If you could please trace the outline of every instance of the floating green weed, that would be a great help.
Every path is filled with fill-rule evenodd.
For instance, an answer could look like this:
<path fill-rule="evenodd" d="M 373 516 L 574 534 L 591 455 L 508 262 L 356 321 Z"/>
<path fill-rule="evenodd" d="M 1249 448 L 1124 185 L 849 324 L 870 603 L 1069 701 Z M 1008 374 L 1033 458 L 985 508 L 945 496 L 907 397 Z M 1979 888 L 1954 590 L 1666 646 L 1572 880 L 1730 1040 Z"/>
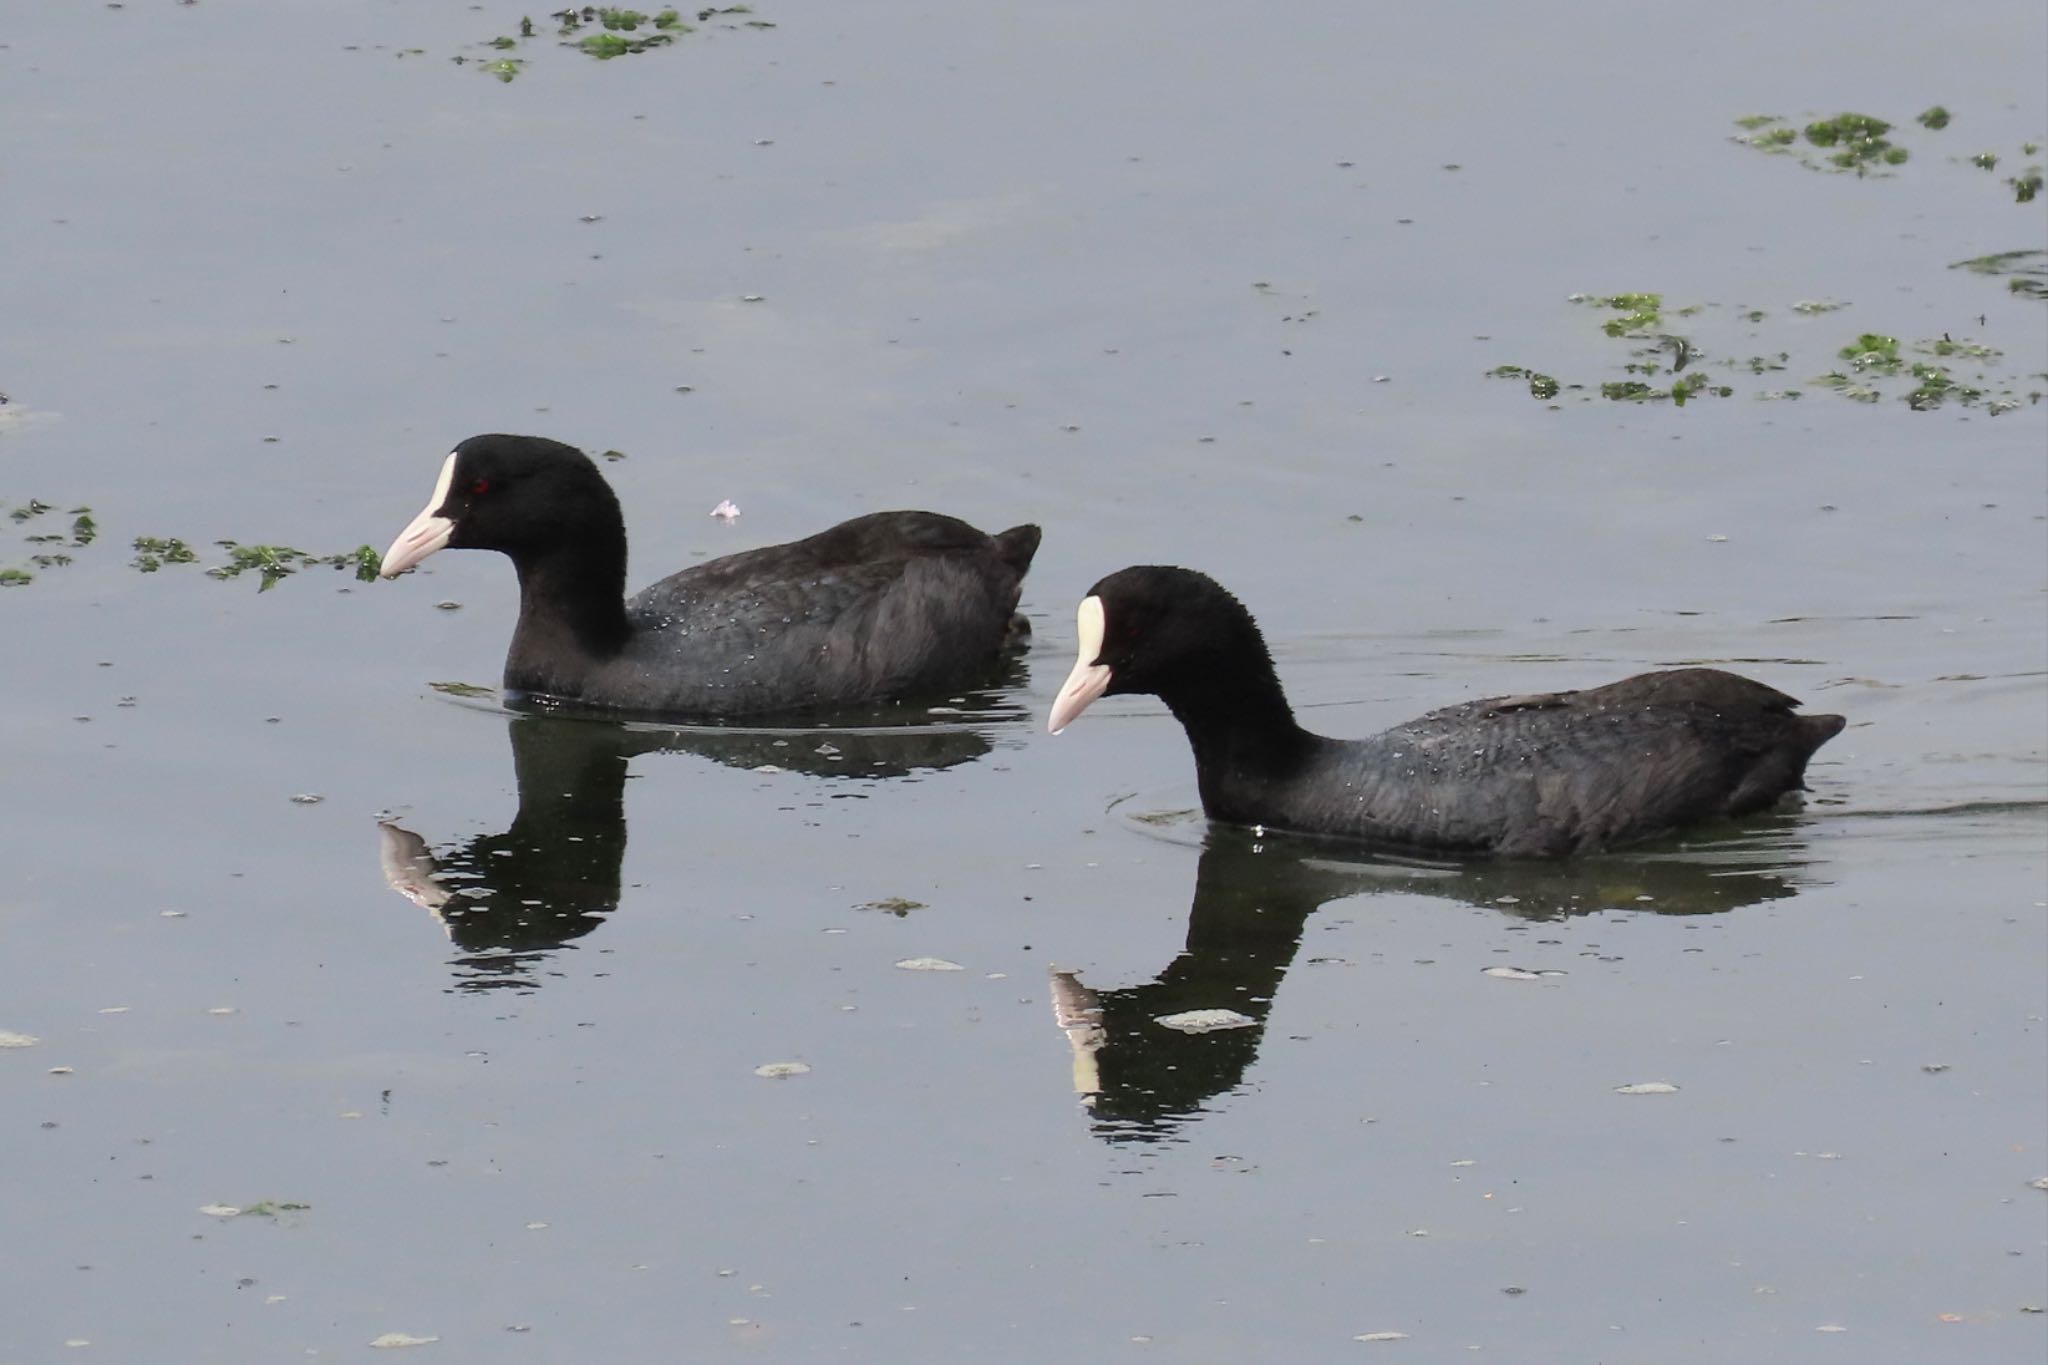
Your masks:
<path fill-rule="evenodd" d="M 2036 247 L 1989 254 L 1953 263 L 1950 269 L 1962 269 L 1989 276 L 2007 278 L 2009 291 L 2027 297 L 2048 300 L 2048 251 Z"/>
<path fill-rule="evenodd" d="M 1835 149 L 1828 158 L 1829 163 L 1840 169 L 1863 173 L 1873 164 L 1899 165 L 1910 157 L 1905 148 L 1894 145 L 1885 137 L 1893 125 L 1883 120 L 1859 113 L 1843 113 L 1832 118 L 1811 123 L 1804 129 L 1807 141 L 1817 147 Z"/>
<path fill-rule="evenodd" d="M 1487 378 L 1524 381 L 1535 399 L 1549 402 L 1565 392 L 1620 403 L 1686 405 L 1696 399 L 1733 397 L 1739 375 L 1762 376 L 1783 372 L 1795 363 L 1791 350 L 1715 359 L 1685 336 L 1661 330 L 1668 320 L 1702 313 L 1704 305 L 1670 308 L 1660 293 L 1636 292 L 1610 295 L 1577 294 L 1570 301 L 1607 311 L 1601 331 L 1631 344 L 1618 366 L 1623 375 L 1588 385 L 1561 380 L 1522 364 L 1501 364 L 1485 372 Z M 1993 416 L 2048 398 L 2048 394 L 1994 382 L 1985 372 L 2003 358 L 1997 347 L 1948 334 L 1907 344 L 1894 334 L 1865 330 L 1832 350 L 1832 368 L 1813 379 L 1814 385 L 1853 401 L 1874 404 L 1893 396 L 1917 412 L 1949 405 L 1976 407 Z M 1956 265 L 1991 275 L 2027 271 L 2034 280 L 2048 279 L 2048 251 L 2026 250 L 1979 258 Z M 1726 316 L 1752 325 L 1769 317 L 1765 309 L 1731 308 Z M 1797 388 L 1752 390 L 1758 399 L 1795 400 L 1802 395 Z M 1791 306 L 1797 312 L 1817 315 L 1845 305 L 1805 302 Z"/>
<path fill-rule="evenodd" d="M 1621 315 L 1603 322 L 1603 329 L 1609 337 L 1619 337 L 1643 331 L 1661 325 L 1662 295 L 1657 293 L 1642 292 L 1617 294 L 1609 296 L 1572 295 L 1570 301 L 1615 311 Z"/>
<path fill-rule="evenodd" d="M 1802 129 L 1805 143 L 1825 154 L 1819 158 L 1799 152 L 1800 131 L 1788 120 L 1776 115 L 1746 115 L 1733 121 L 1744 131 L 1734 140 L 1767 153 L 1794 154 L 1811 169 L 1830 169 L 1868 175 L 1874 167 L 1903 165 L 1911 153 L 1888 138 L 1892 124 L 1870 115 L 1850 112 L 1810 122 Z M 1919 116 L 1930 128 L 1945 126 L 1950 115 L 1938 105 Z M 1940 123 L 1927 122 L 1938 114 Z"/>
<path fill-rule="evenodd" d="M 305 552 L 288 546 L 266 545 L 246 545 L 230 540 L 215 542 L 228 552 L 228 562 L 205 570 L 208 576 L 218 579 L 231 579 L 250 571 L 259 574 L 259 592 L 267 591 L 283 578 L 300 569 L 324 565 L 339 569 L 353 569 L 358 581 L 369 582 L 377 578 L 380 559 L 371 546 L 363 545 L 352 551 L 322 555 Z"/>
<path fill-rule="evenodd" d="M 1681 408 L 1692 398 L 1700 396 L 1728 397 L 1734 394 L 1733 386 L 1712 384 L 1702 374 L 1676 380 L 1667 388 L 1658 388 L 1639 380 L 1608 382 L 1600 386 L 1601 395 L 1609 400 L 1641 403 L 1668 401 Z"/>
<path fill-rule="evenodd" d="M 901 917 L 907 916 L 911 911 L 926 908 L 923 902 L 896 896 L 890 896 L 856 906 L 856 910 L 866 910 L 879 911 Z"/>
<path fill-rule="evenodd" d="M 695 31 L 698 25 L 761 29 L 776 27 L 772 22 L 753 19 L 751 6 L 741 4 L 696 10 L 694 25 L 677 8 L 667 8 L 651 13 L 625 7 L 605 6 L 577 6 L 552 12 L 548 16 L 554 23 L 553 35 L 559 46 L 575 49 L 601 61 L 641 54 L 672 44 L 681 36 Z M 526 71 L 529 58 L 508 56 L 480 59 L 457 56 L 458 63 L 476 60 L 480 69 L 502 82 L 511 82 Z M 488 39 L 481 45 L 497 53 L 511 53 L 538 36 L 538 27 L 531 17 L 521 19 L 517 32 Z"/>
<path fill-rule="evenodd" d="M 481 685 L 457 681 L 438 681 L 427 684 L 431 689 L 444 694 L 464 698 L 491 698 L 497 695 L 496 689 Z"/>
<path fill-rule="evenodd" d="M 30 530 L 51 524 L 40 519 L 57 509 L 55 504 L 32 498 L 8 511 L 8 520 L 26 532 L 22 538 L 26 545 L 38 547 L 28 558 L 37 569 L 65 568 L 76 560 L 69 551 L 86 548 L 97 538 L 98 529 L 89 507 L 75 507 L 64 513 L 73 519 L 68 530 Z M 34 581 L 34 574 L 17 566 L 4 571 L 0 586 L 22 586 Z"/>
<path fill-rule="evenodd" d="M 2008 178 L 2006 183 L 2015 190 L 2015 202 L 2026 203 L 2035 199 L 2045 184 L 2042 167 L 2030 167 L 2019 176 Z"/>
<path fill-rule="evenodd" d="M 196 562 L 198 556 L 182 539 L 141 536 L 131 543 L 135 553 L 130 565 L 142 572 L 155 572 L 165 564 L 179 564 Z"/>
<path fill-rule="evenodd" d="M 1849 362 L 1852 368 L 1859 373 L 1867 372 L 1882 375 L 1896 374 L 1900 368 L 1899 343 L 1896 338 L 1872 333 L 1864 333 L 1838 353 L 1840 358 Z"/>
<path fill-rule="evenodd" d="M 1486 378 L 1497 378 L 1525 379 L 1532 397 L 1542 401 L 1547 401 L 1557 396 L 1561 386 L 1554 377 L 1512 364 L 1504 364 L 1486 372 Z"/>
<path fill-rule="evenodd" d="M 1936 104 L 1918 115 L 1916 121 L 1930 130 L 1938 131 L 1947 128 L 1952 116 L 1946 108 Z"/>
<path fill-rule="evenodd" d="M 1950 366 L 1911 358 L 1895 337 L 1867 332 L 1839 350 L 1838 357 L 1848 363 L 1848 371 L 1834 370 L 1816 378 L 1814 382 L 1856 402 L 1876 403 L 1885 396 L 1878 380 L 1902 376 L 1910 377 L 1915 383 L 1901 398 L 1914 411 L 1930 411 L 1952 401 L 1963 406 L 1982 406 L 1993 417 L 2021 406 L 2022 397 L 2010 388 L 1992 389 L 1978 377 L 1959 377 Z M 1997 361 L 2001 354 L 1996 348 L 1947 335 L 1915 343 L 1910 349 L 1916 354 L 1968 363 L 1981 370 Z M 2028 402 L 2039 402 L 2043 395 L 2037 392 L 2025 395 Z"/>
<path fill-rule="evenodd" d="M 1730 396 L 1734 389 L 1697 373 L 1662 384 L 1651 381 L 1666 374 L 1677 376 L 1699 359 L 1701 352 L 1689 338 L 1665 331 L 1666 317 L 1690 317 L 1702 311 L 1699 304 L 1668 310 L 1661 292 L 1639 291 L 1606 295 L 1572 294 L 1568 301 L 1615 314 L 1602 320 L 1601 329 L 1608 337 L 1633 339 L 1647 344 L 1632 347 L 1620 368 L 1633 378 L 1599 383 L 1597 393 L 1613 402 L 1670 402 L 1680 407 L 1696 396 Z M 1548 373 L 1517 364 L 1503 364 L 1485 372 L 1488 378 L 1524 380 L 1532 397 L 1548 403 L 1566 390 L 1585 391 L 1587 385 L 1562 382 Z"/>

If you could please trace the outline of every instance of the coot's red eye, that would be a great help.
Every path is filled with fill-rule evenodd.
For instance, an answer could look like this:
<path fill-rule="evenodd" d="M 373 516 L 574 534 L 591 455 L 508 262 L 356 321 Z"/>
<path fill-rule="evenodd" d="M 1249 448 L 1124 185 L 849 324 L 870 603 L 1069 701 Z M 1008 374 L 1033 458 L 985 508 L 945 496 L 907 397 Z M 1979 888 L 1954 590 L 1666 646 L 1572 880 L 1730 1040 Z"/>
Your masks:
<path fill-rule="evenodd" d="M 478 478 L 471 483 L 469 492 L 474 495 L 482 495 L 488 492 L 490 487 L 488 479 Z"/>

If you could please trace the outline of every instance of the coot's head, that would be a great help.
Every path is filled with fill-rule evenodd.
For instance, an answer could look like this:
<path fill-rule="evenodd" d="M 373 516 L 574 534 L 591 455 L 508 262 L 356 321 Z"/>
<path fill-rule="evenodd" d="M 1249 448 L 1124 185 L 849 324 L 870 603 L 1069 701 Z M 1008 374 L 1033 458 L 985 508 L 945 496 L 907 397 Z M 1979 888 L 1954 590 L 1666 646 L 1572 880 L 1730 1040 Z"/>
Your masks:
<path fill-rule="evenodd" d="M 1077 614 L 1079 649 L 1076 664 L 1055 700 L 1049 717 L 1048 730 L 1058 734 L 1101 695 L 1157 694 L 1172 702 L 1179 696 L 1228 683 L 1249 674 L 1271 675 L 1270 658 L 1252 616 L 1235 597 L 1203 573 L 1171 566 L 1134 566 L 1102 578 L 1082 601 Z"/>
<path fill-rule="evenodd" d="M 379 567 L 382 577 L 393 578 L 442 548 L 482 548 L 502 551 L 520 562 L 567 544 L 624 536 L 617 499 L 591 460 L 572 446 L 540 437 L 493 434 L 468 438 L 446 457 L 430 500 L 392 544 Z"/>

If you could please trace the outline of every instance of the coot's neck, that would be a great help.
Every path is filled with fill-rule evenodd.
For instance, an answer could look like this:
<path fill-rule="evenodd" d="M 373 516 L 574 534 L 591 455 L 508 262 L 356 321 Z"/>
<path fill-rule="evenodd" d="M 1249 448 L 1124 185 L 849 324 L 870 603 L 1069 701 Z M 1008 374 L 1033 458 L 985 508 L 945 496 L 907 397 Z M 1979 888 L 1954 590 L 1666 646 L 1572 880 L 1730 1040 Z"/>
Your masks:
<path fill-rule="evenodd" d="M 1193 750 L 1205 804 L 1211 814 L 1229 818 L 1211 797 L 1234 785 L 1261 784 L 1296 771 L 1321 741 L 1298 725 L 1263 644 L 1219 661 L 1215 667 L 1191 670 L 1159 695 L 1183 726 Z"/>
<path fill-rule="evenodd" d="M 506 662 L 505 686 L 517 690 L 571 696 L 578 695 L 590 670 L 621 653 L 632 631 L 624 607 L 625 549 L 622 528 L 615 538 L 583 539 L 571 546 L 513 556 L 521 591 L 519 616 Z"/>

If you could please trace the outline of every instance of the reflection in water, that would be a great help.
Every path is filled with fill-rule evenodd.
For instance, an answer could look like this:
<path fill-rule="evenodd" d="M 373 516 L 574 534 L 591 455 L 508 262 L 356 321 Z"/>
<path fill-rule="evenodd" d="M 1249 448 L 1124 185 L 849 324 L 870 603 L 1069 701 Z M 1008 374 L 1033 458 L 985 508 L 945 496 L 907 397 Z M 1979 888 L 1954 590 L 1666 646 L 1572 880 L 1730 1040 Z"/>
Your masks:
<path fill-rule="evenodd" d="M 1495 910 L 1519 919 L 1549 921 L 1602 911 L 1629 910 L 1681 915 L 1712 914 L 1798 893 L 1807 859 L 1796 820 L 1751 821 L 1720 838 L 1694 839 L 1576 860 L 1486 861 L 1460 865 L 1382 860 L 1342 846 L 1217 826 L 1209 829 L 1201 854 L 1184 949 L 1156 979 L 1139 985 L 1097 991 L 1068 971 L 1051 974 L 1054 1014 L 1073 1050 L 1075 1084 L 1098 1135 L 1113 1142 L 1164 1140 L 1241 1081 L 1258 1052 L 1273 1000 L 1296 954 L 1308 915 L 1335 899 L 1380 892 L 1434 896 Z M 1189 1033 L 1158 1022 L 1176 1015 L 1220 1009 L 1245 1016 L 1245 1026 Z"/>
<path fill-rule="evenodd" d="M 538 987 L 538 968 L 549 954 L 596 928 L 619 903 L 626 834 L 624 791 L 630 758 L 649 752 L 683 751 L 747 770 L 788 771 L 872 781 L 943 768 L 977 759 L 992 749 L 990 734 L 967 723 L 1023 717 L 997 694 L 977 694 L 960 700 L 922 725 L 901 725 L 902 709 L 887 713 L 900 723 L 885 727 L 783 729 L 661 726 L 531 714 L 508 719 L 519 804 L 510 828 L 433 851 L 423 837 L 388 821 L 380 823 L 380 860 L 388 885 L 437 917 L 462 955 L 454 962 L 462 990 Z"/>

